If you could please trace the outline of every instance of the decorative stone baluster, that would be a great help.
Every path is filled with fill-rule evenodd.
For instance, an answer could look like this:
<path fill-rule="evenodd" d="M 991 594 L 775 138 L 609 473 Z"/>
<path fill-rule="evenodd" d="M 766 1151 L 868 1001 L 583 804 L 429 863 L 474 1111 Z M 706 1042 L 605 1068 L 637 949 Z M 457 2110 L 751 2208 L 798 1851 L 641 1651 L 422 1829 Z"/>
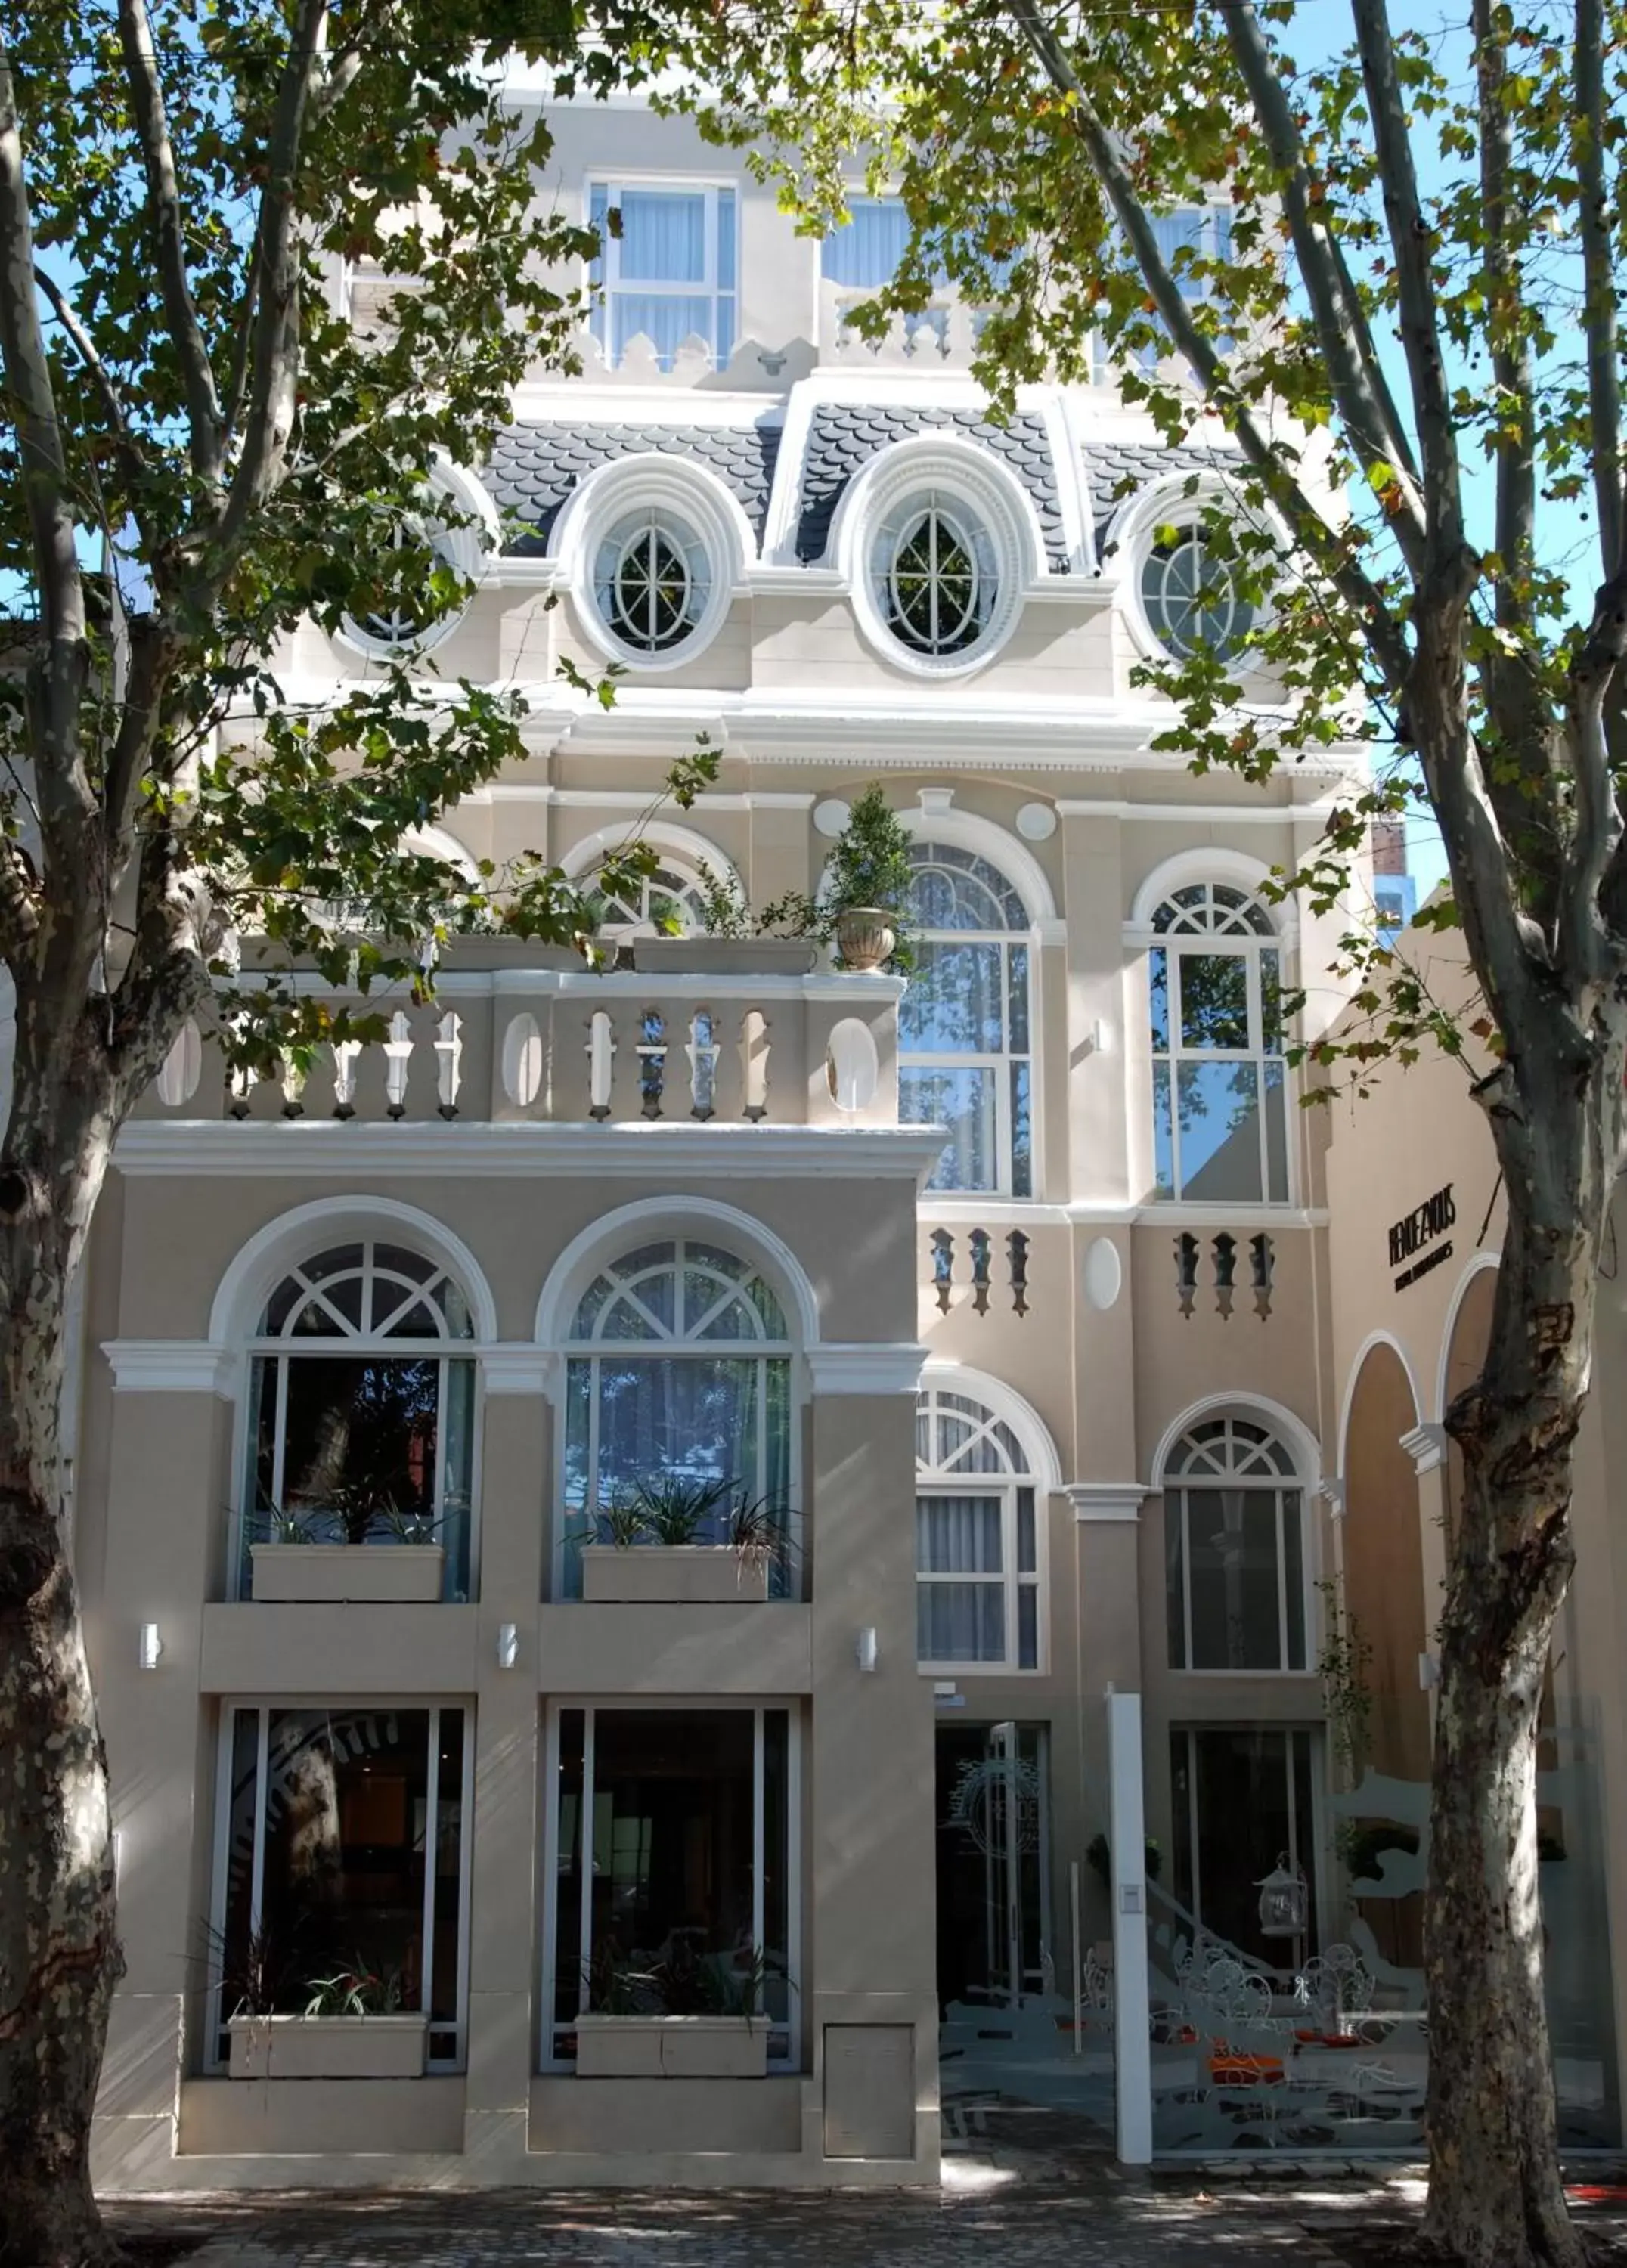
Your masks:
<path fill-rule="evenodd" d="M 986 1230 L 975 1228 L 969 1233 L 968 1241 L 972 1263 L 973 1310 L 980 1315 L 988 1313 L 990 1280 L 990 1237 Z"/>
<path fill-rule="evenodd" d="M 404 1011 L 398 1009 L 391 1018 L 388 1038 L 384 1043 L 386 1064 L 387 1115 L 394 1121 L 403 1117 L 413 1045 L 409 1020 Z"/>
<path fill-rule="evenodd" d="M 1182 1232 L 1174 1241 L 1180 1312 L 1184 1317 L 1190 1318 L 1193 1313 L 1199 1254 L 1198 1240 L 1189 1232 Z"/>
<path fill-rule="evenodd" d="M 461 1081 L 460 1061 L 463 1045 L 461 1035 L 461 1018 L 450 1010 L 441 1017 L 434 1043 L 438 1059 L 438 1115 L 447 1121 L 458 1116 L 458 1099 Z"/>
<path fill-rule="evenodd" d="M 740 1047 L 744 1097 L 743 1116 L 750 1123 L 759 1123 L 768 1116 L 768 1067 L 771 1044 L 768 1037 L 769 1021 L 762 1010 L 747 1010 L 743 1020 Z"/>
<path fill-rule="evenodd" d="M 280 1082 L 284 1098 L 281 1114 L 285 1119 L 295 1120 L 304 1116 L 303 1096 L 308 1077 L 308 1067 L 301 1067 L 288 1055 L 281 1058 Z"/>
<path fill-rule="evenodd" d="M 1027 1296 L 1029 1238 L 1024 1232 L 1012 1230 L 1006 1239 L 1013 1312 L 1020 1317 L 1028 1312 Z"/>
<path fill-rule="evenodd" d="M 946 1228 L 940 1227 L 932 1232 L 931 1239 L 934 1289 L 939 1311 L 947 1314 L 951 1304 L 953 1285 L 953 1236 Z"/>
<path fill-rule="evenodd" d="M 589 1016 L 586 1048 L 589 1064 L 590 1117 L 598 1122 L 607 1120 L 611 1113 L 611 1095 L 616 1044 L 609 1012 L 598 1008 Z"/>
<path fill-rule="evenodd" d="M 660 1012 L 653 1008 L 644 1011 L 641 1020 L 642 1036 L 637 1049 L 639 1060 L 642 1114 L 647 1120 L 659 1120 L 663 1115 L 663 1096 L 667 1047 L 665 1034 L 665 1021 Z"/>
<path fill-rule="evenodd" d="M 716 1022 L 710 1009 L 697 1008 L 691 1018 L 689 1039 L 686 1049 L 690 1067 L 691 1116 L 701 1121 L 710 1121 L 715 1115 L 716 1080 L 719 1046 L 716 1037 Z"/>
<path fill-rule="evenodd" d="M 355 1116 L 355 1090 L 357 1063 L 363 1051 L 361 1042 L 354 1040 L 331 1043 L 330 1049 L 334 1063 L 335 1099 L 333 1115 L 342 1121 Z"/>
<path fill-rule="evenodd" d="M 1270 1314 L 1274 1273 L 1274 1246 L 1269 1234 L 1261 1232 L 1251 1238 L 1249 1247 L 1255 1313 L 1262 1321 Z"/>
<path fill-rule="evenodd" d="M 1233 1311 L 1237 1253 L 1236 1240 L 1228 1233 L 1222 1232 L 1213 1239 L 1213 1248 L 1218 1311 L 1224 1319 L 1229 1319 Z"/>

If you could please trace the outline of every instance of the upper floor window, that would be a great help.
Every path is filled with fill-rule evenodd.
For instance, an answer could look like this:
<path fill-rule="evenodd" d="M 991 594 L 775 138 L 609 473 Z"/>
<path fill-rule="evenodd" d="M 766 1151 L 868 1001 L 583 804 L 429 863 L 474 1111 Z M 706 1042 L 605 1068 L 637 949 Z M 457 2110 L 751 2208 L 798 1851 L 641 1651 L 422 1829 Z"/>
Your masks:
<path fill-rule="evenodd" d="M 431 1535 L 444 1547 L 448 1594 L 460 1600 L 468 1594 L 470 1495 L 474 1432 L 473 1326 L 463 1294 L 437 1262 L 408 1248 L 370 1240 L 330 1248 L 293 1268 L 274 1290 L 261 1313 L 250 1352 L 247 1502 L 240 1534 L 239 1584 L 247 1594 L 248 1551 L 256 1540 L 385 1544 Z"/>
<path fill-rule="evenodd" d="M 919 1395 L 917 1417 L 917 1659 L 922 1667 L 1037 1669 L 1040 1666 L 1039 1543 L 1036 1483 L 1017 1435 L 992 1411 L 970 1396 L 934 1386 Z"/>
<path fill-rule="evenodd" d="M 1307 1667 L 1302 1497 L 1291 1453 L 1264 1425 L 1240 1418 L 1225 1417 L 1200 1422 L 1183 1436 L 1167 1462 L 1163 1474 L 1170 1666 L 1178 1669 L 1237 1671 L 1302 1671 Z"/>
<path fill-rule="evenodd" d="M 966 654 L 979 644 L 989 627 L 1000 591 L 995 546 L 983 521 L 955 497 L 930 491 L 908 497 L 880 523 L 873 545 L 872 566 L 877 607 L 888 631 L 908 647 L 930 658 Z"/>
<path fill-rule="evenodd" d="M 1014 888 L 990 862 L 954 845 L 917 842 L 909 853 L 916 873 L 909 903 L 916 966 L 900 1009 L 900 1119 L 906 1123 L 947 1125 L 950 1136 L 928 1186 L 935 1189 L 997 1191 L 1026 1197 L 1033 1194 L 1029 922 L 1026 908 Z"/>
<path fill-rule="evenodd" d="M 591 328 L 609 364 L 619 364 L 629 342 L 639 334 L 649 339 L 662 368 L 670 368 L 685 341 L 697 338 L 718 366 L 727 364 L 736 336 L 737 266 L 737 199 L 733 188 L 704 185 L 636 185 L 596 181 L 589 189 L 589 225 L 599 232 L 601 249 L 589 276 L 595 293 Z"/>
<path fill-rule="evenodd" d="M 1154 536 L 1141 566 L 1141 593 L 1151 630 L 1172 658 L 1183 661 L 1203 648 L 1222 661 L 1240 652 L 1255 624 L 1255 609 L 1240 591 L 1230 564 L 1216 556 L 1200 524 L 1191 523 L 1172 526 Z"/>
<path fill-rule="evenodd" d="M 1287 1202 L 1289 1195 L 1285 1074 L 1283 1049 L 1280 950 L 1270 917 L 1255 898 L 1229 884 L 1199 883 L 1178 888 L 1158 908 L 1152 926 L 1160 939 L 1149 953 L 1156 1197 L 1198 1202 Z"/>
<path fill-rule="evenodd" d="M 643 879 L 637 888 L 616 895 L 600 895 L 596 901 L 601 935 L 620 941 L 639 937 L 696 935 L 703 931 L 705 919 L 702 879 L 676 859 L 664 858 L 654 874 Z"/>
<path fill-rule="evenodd" d="M 825 279 L 843 286 L 878 291 L 890 283 L 907 247 L 909 233 L 909 217 L 898 198 L 855 195 L 848 200 L 850 219 L 827 234 L 821 244 L 821 271 Z"/>
<path fill-rule="evenodd" d="M 589 1285 L 573 1317 L 567 1366 L 561 1583 L 565 1596 L 580 1594 L 580 1546 L 599 1533 L 600 1516 L 619 1503 L 666 1486 L 725 1484 L 696 1543 L 725 1541 L 714 1528 L 733 1498 L 764 1503 L 779 1513 L 789 1508 L 791 1465 L 791 1339 L 777 1295 L 750 1263 L 709 1242 L 681 1237 L 652 1242 L 620 1257 Z"/>
<path fill-rule="evenodd" d="M 711 586 L 710 565 L 703 541 L 686 522 L 666 510 L 635 512 L 613 526 L 599 544 L 593 586 L 602 622 L 616 639 L 638 654 L 660 654 L 681 645 L 693 635 L 707 609 Z"/>

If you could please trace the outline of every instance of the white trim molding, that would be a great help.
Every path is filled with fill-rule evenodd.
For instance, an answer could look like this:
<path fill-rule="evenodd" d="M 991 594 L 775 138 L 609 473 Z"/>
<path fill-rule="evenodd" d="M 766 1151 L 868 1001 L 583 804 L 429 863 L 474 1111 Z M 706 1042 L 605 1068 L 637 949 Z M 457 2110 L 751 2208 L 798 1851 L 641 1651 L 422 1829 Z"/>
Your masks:
<path fill-rule="evenodd" d="M 101 1344 L 112 1370 L 114 1393 L 202 1393 L 230 1399 L 233 1359 L 229 1349 L 212 1341 L 182 1340 L 115 1339 Z"/>
<path fill-rule="evenodd" d="M 557 1400 L 561 1357 L 556 1353 L 529 1342 L 512 1342 L 477 1348 L 484 1391 L 488 1398 L 530 1396 Z"/>
<path fill-rule="evenodd" d="M 565 1347 L 579 1300 L 601 1267 L 644 1242 L 686 1235 L 699 1227 L 759 1266 L 795 1320 L 795 1341 L 806 1351 L 820 1341 L 819 1302 L 811 1279 L 799 1257 L 776 1232 L 741 1209 L 711 1197 L 663 1193 L 637 1199 L 600 1215 L 567 1244 L 551 1266 L 537 1302 L 534 1337 L 541 1347 Z M 602 1346 L 577 1342 L 572 1350 L 603 1352 Z"/>
<path fill-rule="evenodd" d="M 736 866 L 724 850 L 698 831 L 665 819 L 643 817 L 648 799 L 641 800 L 639 814 L 601 826 L 561 851 L 559 858 L 561 871 L 571 880 L 593 873 L 607 855 L 644 842 L 658 851 L 666 850 L 681 865 L 710 873 L 738 890 L 741 886 Z"/>
<path fill-rule="evenodd" d="M 1161 933 L 1154 932 L 1151 925 L 1159 907 L 1176 888 L 1204 881 L 1232 886 L 1255 897 L 1272 875 L 1271 865 L 1240 850 L 1210 845 L 1189 848 L 1163 859 L 1145 875 L 1137 889 L 1123 932 L 1127 945 L 1161 941 Z M 1290 902 L 1261 902 L 1284 944 L 1292 944 L 1298 923 Z"/>
<path fill-rule="evenodd" d="M 926 804 L 925 797 L 945 791 L 921 790 L 918 808 L 902 807 L 895 815 L 915 841 L 948 844 L 977 855 L 996 867 L 1020 896 L 1032 927 L 1042 932 L 1042 942 L 1059 934 L 1065 939 L 1065 923 L 1059 920 L 1050 882 L 1031 848 L 998 822 L 972 813 L 953 809 L 946 800 Z"/>
<path fill-rule="evenodd" d="M 740 500 L 711 468 L 692 459 L 658 450 L 602 463 L 574 489 L 559 516 L 549 547 L 571 590 L 577 625 L 600 657 L 643 676 L 655 676 L 688 665 L 711 644 L 727 617 L 733 595 L 743 586 L 747 567 L 757 557 L 755 534 Z M 620 519 L 645 512 L 667 512 L 698 540 L 706 555 L 710 586 L 699 619 L 691 631 L 662 652 L 653 652 L 626 644 L 605 620 L 597 603 L 594 555 Z"/>
<path fill-rule="evenodd" d="M 946 1357 L 931 1356 L 924 1366 L 920 1383 L 959 1394 L 982 1403 L 1013 1432 L 1024 1449 L 1028 1471 L 1039 1489 L 1052 1495 L 1064 1490 L 1061 1462 L 1050 1429 L 1034 1408 L 1019 1390 L 995 1375 Z"/>
<path fill-rule="evenodd" d="M 825 1343 L 808 1347 L 806 1357 L 810 1383 L 814 1395 L 913 1395 L 917 1391 L 927 1354 L 925 1346 L 911 1342 L 879 1342 L 872 1343 Z"/>
<path fill-rule="evenodd" d="M 268 1222 L 239 1249 L 221 1277 L 210 1313 L 210 1340 L 218 1346 L 238 1346 L 252 1333 L 259 1307 L 287 1268 L 332 1244 L 379 1233 L 431 1256 L 447 1270 L 467 1301 L 475 1341 L 488 1343 L 497 1340 L 496 1305 L 484 1275 L 469 1248 L 453 1232 L 421 1208 L 380 1195 L 357 1192 L 320 1197 L 291 1208 Z M 198 1138 L 252 1132 L 274 1136 L 283 1129 L 270 1122 L 256 1127 L 212 1121 L 173 1124 L 143 1122 L 154 1135 L 180 1138 L 173 1148 L 159 1142 L 151 1145 L 161 1161 L 146 1167 L 154 1173 L 275 1174 L 272 1145 L 254 1144 L 236 1167 L 230 1162 L 230 1143 Z M 326 1170 L 342 1172 L 357 1162 L 352 1155 L 325 1148 Z M 337 1122 L 316 1130 L 342 1134 L 350 1130 Z M 120 1154 L 121 1170 L 141 1172 L 141 1165 L 129 1165 Z M 125 1138 L 142 1129 L 130 1125 L 119 1144 L 121 1153 Z"/>
<path fill-rule="evenodd" d="M 1283 1403 L 1261 1394 L 1244 1390 L 1211 1393 L 1192 1403 L 1172 1419 L 1159 1440 L 1151 1465 L 1151 1492 L 1162 1492 L 1165 1464 L 1172 1449 L 1190 1427 L 1208 1418 L 1226 1415 L 1269 1426 L 1277 1432 L 1292 1452 L 1296 1466 L 1294 1481 L 1307 1491 L 1315 1492 L 1321 1486 L 1321 1451 L 1318 1440 L 1307 1424 Z"/>
<path fill-rule="evenodd" d="M 1477 1275 L 1501 1268 L 1501 1249 L 1477 1252 L 1465 1267 L 1452 1293 L 1442 1324 L 1435 1383 L 1435 1408 L 1440 1419 L 1445 1420 L 1447 1396 L 1447 1390 L 1458 1321 L 1471 1286 Z"/>
<path fill-rule="evenodd" d="M 1445 1426 L 1441 1423 L 1424 1422 L 1398 1436 L 1399 1445 L 1412 1460 L 1419 1476 L 1441 1466 L 1446 1461 L 1448 1443 Z"/>
<path fill-rule="evenodd" d="M 1314 1492 L 1328 1503 L 1330 1517 L 1336 1521 L 1344 1519 L 1346 1509 L 1346 1484 L 1343 1474 L 1329 1474 L 1323 1476 Z"/>
<path fill-rule="evenodd" d="M 1137 1482 L 1077 1482 L 1065 1484 L 1061 1491 L 1069 1499 L 1077 1522 L 1083 1524 L 1137 1524 L 1144 1499 L 1153 1491 L 1148 1487 Z"/>

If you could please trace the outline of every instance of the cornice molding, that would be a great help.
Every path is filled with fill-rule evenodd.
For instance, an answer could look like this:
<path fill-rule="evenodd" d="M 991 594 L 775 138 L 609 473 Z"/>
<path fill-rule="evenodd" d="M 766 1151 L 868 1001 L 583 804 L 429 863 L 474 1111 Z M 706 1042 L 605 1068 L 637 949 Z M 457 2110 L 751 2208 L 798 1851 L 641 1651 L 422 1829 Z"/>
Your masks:
<path fill-rule="evenodd" d="M 811 1387 L 815 1395 L 872 1396 L 916 1394 L 928 1349 L 914 1342 L 871 1343 L 823 1343 L 808 1347 L 806 1357 Z"/>
<path fill-rule="evenodd" d="M 197 1393 L 227 1398 L 233 1362 L 229 1350 L 210 1341 L 187 1340 L 116 1339 L 103 1343 L 102 1350 L 112 1369 L 114 1393 Z"/>
<path fill-rule="evenodd" d="M 1416 1472 L 1421 1476 L 1441 1466 L 1445 1462 L 1447 1447 L 1447 1436 L 1443 1424 L 1425 1421 L 1397 1437 L 1399 1445 L 1413 1461 Z"/>
<path fill-rule="evenodd" d="M 1081 1524 L 1137 1524 L 1145 1498 L 1154 1492 L 1148 1487 L 1137 1482 L 1077 1482 L 1064 1484 L 1063 1491 L 1072 1507 L 1076 1521 Z"/>
<path fill-rule="evenodd" d="M 486 1396 L 556 1398 L 562 1358 L 558 1353 L 526 1341 L 482 1346 L 478 1351 Z"/>
<path fill-rule="evenodd" d="M 1346 1490 L 1344 1477 L 1337 1474 L 1325 1474 L 1319 1483 L 1315 1492 L 1328 1503 L 1330 1516 L 1336 1521 L 1342 1520 L 1346 1511 Z"/>
<path fill-rule="evenodd" d="M 943 1148 L 939 1130 L 748 1125 L 559 1124 L 512 1122 L 403 1123 L 139 1120 L 126 1126 L 114 1150 L 115 1166 L 129 1177 L 171 1175 L 255 1178 L 436 1176 L 461 1172 L 489 1177 L 591 1176 L 595 1179 L 644 1180 L 665 1190 L 687 1180 L 806 1178 L 901 1179 L 922 1187 Z"/>

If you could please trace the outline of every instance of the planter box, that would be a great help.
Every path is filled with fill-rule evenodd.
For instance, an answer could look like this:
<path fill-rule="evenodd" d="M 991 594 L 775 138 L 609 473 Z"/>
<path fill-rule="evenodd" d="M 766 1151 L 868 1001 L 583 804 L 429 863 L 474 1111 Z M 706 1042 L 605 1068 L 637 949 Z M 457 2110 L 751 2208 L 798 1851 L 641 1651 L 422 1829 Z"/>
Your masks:
<path fill-rule="evenodd" d="M 813 971 L 820 947 L 814 939 L 733 939 L 700 937 L 695 938 L 639 938 L 630 941 L 634 969 L 643 974 L 729 976 L 806 975 Z"/>
<path fill-rule="evenodd" d="M 248 2015 L 230 2020 L 230 2076 L 234 2079 L 394 2079 L 422 2077 L 424 2070 L 428 2020 L 422 2013 L 356 2016 Z"/>
<path fill-rule="evenodd" d="M 578 2078 L 745 2079 L 766 2076 L 769 2024 L 766 2017 L 711 2016 L 654 2017 L 589 2014 L 578 2019 Z"/>
<path fill-rule="evenodd" d="M 252 1597 L 257 1602 L 406 1603 L 438 1602 L 441 1597 L 445 1550 L 440 1544 L 362 1545 L 265 1543 L 251 1544 Z"/>
<path fill-rule="evenodd" d="M 625 1548 L 592 1543 L 581 1550 L 583 1599 L 591 1603 L 762 1603 L 768 1596 L 769 1558 L 765 1554 L 741 1556 L 731 1546 L 638 1544 Z"/>

